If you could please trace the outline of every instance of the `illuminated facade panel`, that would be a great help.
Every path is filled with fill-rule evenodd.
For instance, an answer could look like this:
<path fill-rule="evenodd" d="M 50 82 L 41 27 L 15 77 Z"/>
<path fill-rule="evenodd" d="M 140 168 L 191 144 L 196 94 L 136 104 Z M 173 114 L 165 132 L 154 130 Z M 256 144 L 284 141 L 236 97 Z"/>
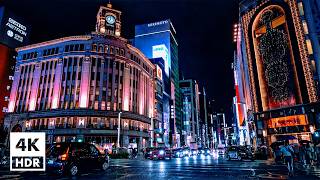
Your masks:
<path fill-rule="evenodd" d="M 259 143 L 275 141 L 278 134 L 294 134 L 299 139 L 307 137 L 311 138 L 308 127 L 317 124 L 317 120 L 310 121 L 310 117 L 317 112 L 306 112 L 305 109 L 315 106 L 318 100 L 317 91 L 317 80 L 315 72 L 312 67 L 313 55 L 312 43 L 308 43 L 308 24 L 303 25 L 303 17 L 306 13 L 302 2 L 294 0 L 283 1 L 267 0 L 259 2 L 247 0 L 243 0 L 240 11 L 241 15 L 241 24 L 244 36 L 244 41 L 247 57 L 250 87 L 252 92 L 253 110 L 255 116 Z"/>

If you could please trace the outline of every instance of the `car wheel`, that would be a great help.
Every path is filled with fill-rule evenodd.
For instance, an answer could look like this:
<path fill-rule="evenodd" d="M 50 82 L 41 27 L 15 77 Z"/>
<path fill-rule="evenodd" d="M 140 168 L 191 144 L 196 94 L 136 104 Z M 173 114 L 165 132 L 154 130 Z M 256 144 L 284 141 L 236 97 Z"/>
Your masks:
<path fill-rule="evenodd" d="M 78 174 L 78 170 L 79 170 L 78 166 L 74 164 L 73 163 L 70 167 L 69 172 L 71 176 L 76 176 Z"/>
<path fill-rule="evenodd" d="M 230 160 L 230 156 L 228 154 L 227 159 L 229 162 Z"/>
<path fill-rule="evenodd" d="M 242 160 L 241 156 L 238 156 L 237 158 L 240 162 Z"/>
<path fill-rule="evenodd" d="M 102 165 L 102 170 L 104 170 L 104 171 L 108 169 L 109 168 L 109 164 L 106 160 Z"/>

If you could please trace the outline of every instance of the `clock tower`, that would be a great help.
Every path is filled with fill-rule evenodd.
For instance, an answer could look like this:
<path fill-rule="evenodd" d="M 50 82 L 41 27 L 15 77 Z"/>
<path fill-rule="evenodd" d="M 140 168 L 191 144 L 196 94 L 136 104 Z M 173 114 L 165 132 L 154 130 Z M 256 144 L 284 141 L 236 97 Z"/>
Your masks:
<path fill-rule="evenodd" d="M 110 3 L 108 3 L 106 7 L 104 6 L 100 6 L 100 8 L 97 14 L 96 32 L 107 35 L 115 36 L 120 37 L 121 33 L 121 21 L 120 17 L 122 12 L 114 9 L 112 9 L 112 4 Z"/>

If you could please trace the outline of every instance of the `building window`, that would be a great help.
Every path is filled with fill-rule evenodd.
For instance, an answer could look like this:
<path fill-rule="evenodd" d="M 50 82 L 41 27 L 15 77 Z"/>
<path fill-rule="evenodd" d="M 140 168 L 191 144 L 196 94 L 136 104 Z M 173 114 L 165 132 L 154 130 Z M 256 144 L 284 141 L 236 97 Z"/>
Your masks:
<path fill-rule="evenodd" d="M 80 44 L 80 51 L 84 51 L 84 44 Z"/>
<path fill-rule="evenodd" d="M 97 50 L 97 46 L 98 45 L 94 44 L 92 46 L 92 51 L 96 52 Z"/>
<path fill-rule="evenodd" d="M 14 76 L 9 76 L 9 80 L 13 80 L 12 81 L 14 80 Z"/>
<path fill-rule="evenodd" d="M 98 51 L 100 53 L 104 52 L 103 51 L 103 46 L 100 45 Z"/>
<path fill-rule="evenodd" d="M 307 22 L 306 22 L 304 19 L 302 23 L 303 25 L 304 33 L 307 34 L 309 34 Z"/>
<path fill-rule="evenodd" d="M 313 54 L 312 44 L 311 43 L 310 39 L 307 39 L 306 42 L 307 48 L 308 50 L 308 54 Z"/>
<path fill-rule="evenodd" d="M 109 52 L 108 51 L 108 45 L 105 45 L 104 50 L 105 53 Z"/>
<path fill-rule="evenodd" d="M 65 48 L 65 52 L 69 52 L 69 45 L 66 45 Z"/>
<path fill-rule="evenodd" d="M 301 2 L 298 3 L 299 12 L 301 16 L 304 16 L 304 12 L 303 3 Z"/>

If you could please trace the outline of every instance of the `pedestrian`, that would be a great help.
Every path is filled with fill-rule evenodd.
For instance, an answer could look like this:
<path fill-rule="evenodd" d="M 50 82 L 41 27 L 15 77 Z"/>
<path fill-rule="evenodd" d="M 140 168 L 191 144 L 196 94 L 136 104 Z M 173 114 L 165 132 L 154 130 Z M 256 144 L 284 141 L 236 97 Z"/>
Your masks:
<path fill-rule="evenodd" d="M 316 152 L 317 162 L 316 160 L 318 166 L 320 163 L 320 145 L 319 144 L 315 146 L 315 154 Z"/>
<path fill-rule="evenodd" d="M 310 157 L 311 163 L 310 162 L 311 166 L 314 166 L 316 158 L 315 152 L 314 145 L 312 142 L 310 145 L 310 155 L 311 159 Z"/>
<path fill-rule="evenodd" d="M 306 166 L 309 167 L 310 167 L 312 159 L 312 152 L 310 144 L 308 143 L 306 146 L 305 151 L 306 149 Z"/>
<path fill-rule="evenodd" d="M 282 152 L 280 151 L 280 147 L 279 146 L 275 146 L 274 151 L 274 159 L 276 164 L 281 163 Z"/>
<path fill-rule="evenodd" d="M 280 148 L 282 149 L 280 149 L 284 157 L 285 163 L 287 166 L 288 170 L 288 174 L 289 176 L 293 176 L 293 159 L 294 151 L 290 145 L 289 146 L 289 142 L 287 139 L 285 142 L 285 145 Z"/>
<path fill-rule="evenodd" d="M 299 149 L 299 158 L 300 162 L 304 167 L 306 164 L 306 150 L 304 144 L 300 144 Z"/>

